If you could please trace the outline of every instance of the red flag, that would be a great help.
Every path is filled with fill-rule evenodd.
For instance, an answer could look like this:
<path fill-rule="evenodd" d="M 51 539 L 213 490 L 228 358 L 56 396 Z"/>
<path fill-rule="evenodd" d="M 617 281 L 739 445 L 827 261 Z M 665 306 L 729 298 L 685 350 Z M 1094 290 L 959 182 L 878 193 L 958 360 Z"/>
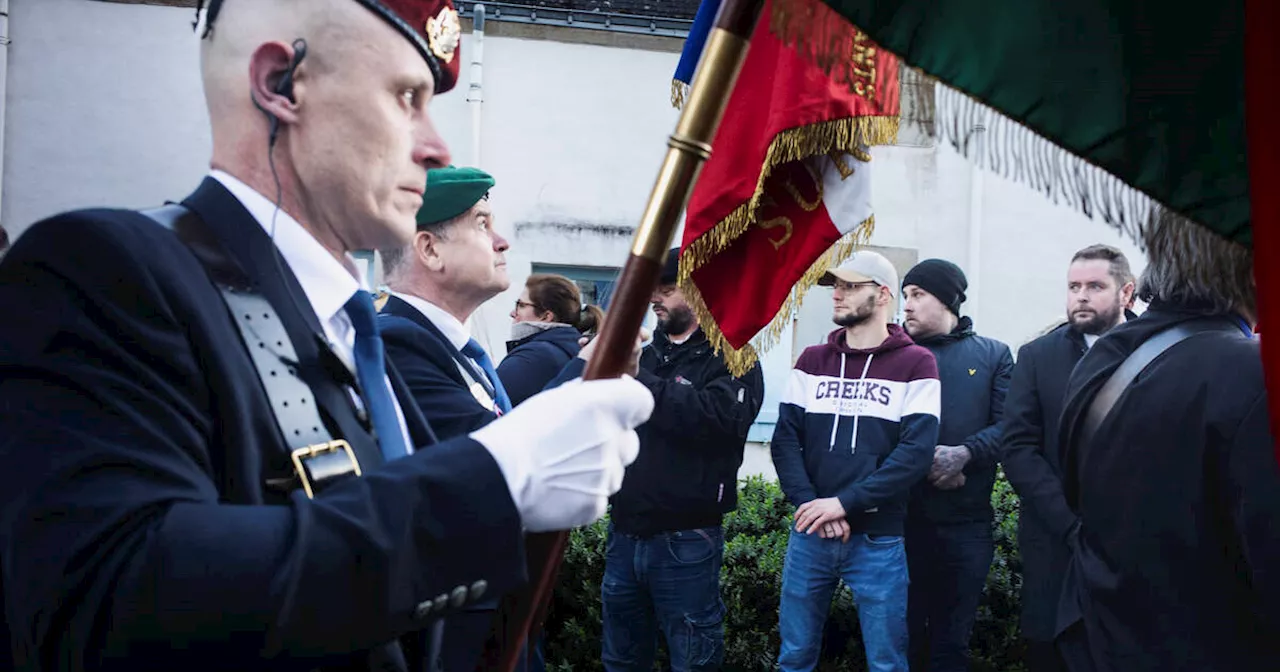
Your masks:
<path fill-rule="evenodd" d="M 1272 0 L 1247 0 L 1245 5 L 1246 89 L 1246 118 L 1254 258 L 1254 268 L 1260 324 L 1257 330 L 1264 335 L 1260 337 L 1268 391 L 1271 424 L 1276 458 L 1280 460 L 1280 348 L 1276 345 L 1280 338 L 1280 271 L 1267 260 L 1280 246 L 1280 195 L 1272 188 L 1280 179 L 1280 132 L 1268 118 L 1280 101 L 1274 83 L 1280 74 L 1280 33 L 1280 9 Z"/>
<path fill-rule="evenodd" d="M 713 151 L 692 193 L 687 211 L 680 260 L 681 286 L 712 343 L 723 352 L 732 370 L 745 371 L 756 358 L 756 350 L 774 344 L 803 292 L 868 238 L 874 223 L 870 201 L 870 158 L 868 146 L 895 142 L 899 115 L 898 60 L 817 0 L 767 0 L 768 21 L 758 22 L 749 51 L 713 145 Z M 822 46 L 821 54 L 802 53 L 795 45 L 798 32 L 805 31 L 804 44 Z M 848 54 L 839 61 L 823 54 Z"/>

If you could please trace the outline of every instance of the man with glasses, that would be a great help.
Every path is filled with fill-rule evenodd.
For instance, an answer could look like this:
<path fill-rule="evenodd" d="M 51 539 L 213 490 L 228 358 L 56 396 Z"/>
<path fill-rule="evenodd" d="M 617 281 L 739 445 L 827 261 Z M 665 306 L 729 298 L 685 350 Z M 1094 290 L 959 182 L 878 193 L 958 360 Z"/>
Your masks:
<path fill-rule="evenodd" d="M 783 395 L 771 447 L 780 484 L 789 501 L 797 507 L 784 565 L 780 611 L 780 667 L 784 672 L 809 671 L 817 666 L 825 623 L 833 595 L 841 579 L 854 592 L 870 671 L 908 670 L 908 572 L 904 542 L 904 521 L 912 487 L 929 473 L 939 436 L 940 386 L 934 354 L 913 342 L 900 325 L 889 324 L 899 283 L 896 271 L 888 259 L 872 251 L 859 251 L 851 260 L 827 273 L 819 283 L 835 287 L 833 321 L 838 325 L 825 344 L 808 347 L 800 356 Z"/>

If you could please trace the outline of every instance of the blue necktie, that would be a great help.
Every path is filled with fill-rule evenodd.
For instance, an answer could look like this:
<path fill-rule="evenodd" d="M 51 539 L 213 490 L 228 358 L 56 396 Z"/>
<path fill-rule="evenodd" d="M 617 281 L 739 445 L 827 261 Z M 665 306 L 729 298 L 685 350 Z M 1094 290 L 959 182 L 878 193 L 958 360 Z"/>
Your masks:
<path fill-rule="evenodd" d="M 495 390 L 495 402 L 502 413 L 508 413 L 512 408 L 510 400 L 500 380 L 492 363 L 487 354 L 477 341 L 471 338 L 462 350 L 463 354 L 477 363 L 484 372 Z"/>
<path fill-rule="evenodd" d="M 359 289 L 345 304 L 345 309 L 355 331 L 354 355 L 357 372 L 357 379 L 361 388 L 365 405 L 377 437 L 378 443 L 385 459 L 389 461 L 406 456 L 408 451 L 405 445 L 393 399 L 385 380 L 386 373 L 383 344 L 376 320 L 376 313 L 371 293 Z"/>

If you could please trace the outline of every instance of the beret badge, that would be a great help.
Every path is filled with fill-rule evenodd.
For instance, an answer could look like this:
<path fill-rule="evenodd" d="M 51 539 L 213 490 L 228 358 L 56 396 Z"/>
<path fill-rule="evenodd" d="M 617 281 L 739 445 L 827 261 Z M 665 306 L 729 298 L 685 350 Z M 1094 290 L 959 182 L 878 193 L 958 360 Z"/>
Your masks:
<path fill-rule="evenodd" d="M 429 45 L 434 55 L 446 63 L 451 62 L 460 42 L 461 30 L 458 12 L 451 7 L 447 7 L 434 17 L 427 20 L 426 25 L 426 33 Z"/>

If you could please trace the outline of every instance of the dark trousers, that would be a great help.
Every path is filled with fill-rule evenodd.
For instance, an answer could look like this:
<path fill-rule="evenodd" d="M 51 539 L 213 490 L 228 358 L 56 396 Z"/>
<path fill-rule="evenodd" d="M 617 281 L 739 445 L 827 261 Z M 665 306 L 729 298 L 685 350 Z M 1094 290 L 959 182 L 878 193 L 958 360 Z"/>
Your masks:
<path fill-rule="evenodd" d="M 1026 648 L 1025 662 L 1029 672 L 1067 672 L 1067 668 L 1055 643 L 1028 639 L 1025 640 Z"/>
<path fill-rule="evenodd" d="M 923 672 L 964 672 L 968 670 L 969 642 L 979 603 L 994 554 L 991 524 L 987 522 L 937 525 L 918 520 L 909 521 L 906 532 L 906 547 L 910 581 L 908 596 L 908 622 L 911 670 Z"/>
<path fill-rule="evenodd" d="M 1060 634 L 1056 642 L 1058 652 L 1063 663 L 1063 668 L 1069 672 L 1097 672 L 1103 668 L 1093 660 L 1086 629 L 1083 621 L 1078 621 Z"/>
<path fill-rule="evenodd" d="M 607 672 L 649 672 L 653 667 L 658 633 L 663 633 L 670 656 L 672 672 L 706 672 L 719 669 L 724 659 L 724 605 L 719 594 L 719 577 L 723 554 L 723 532 L 720 526 L 672 532 L 641 538 L 620 533 L 611 526 L 608 533 L 604 579 L 602 587 L 603 663 Z"/>
<path fill-rule="evenodd" d="M 445 618 L 440 654 L 438 659 L 440 664 L 439 672 L 474 672 L 479 664 L 496 615 L 496 608 L 491 603 L 490 608 L 476 608 L 460 611 Z M 544 669 L 540 649 L 535 661 L 529 650 L 529 642 L 525 646 L 525 654 L 516 665 L 516 672 L 531 672 L 536 669 L 540 672 Z"/>

